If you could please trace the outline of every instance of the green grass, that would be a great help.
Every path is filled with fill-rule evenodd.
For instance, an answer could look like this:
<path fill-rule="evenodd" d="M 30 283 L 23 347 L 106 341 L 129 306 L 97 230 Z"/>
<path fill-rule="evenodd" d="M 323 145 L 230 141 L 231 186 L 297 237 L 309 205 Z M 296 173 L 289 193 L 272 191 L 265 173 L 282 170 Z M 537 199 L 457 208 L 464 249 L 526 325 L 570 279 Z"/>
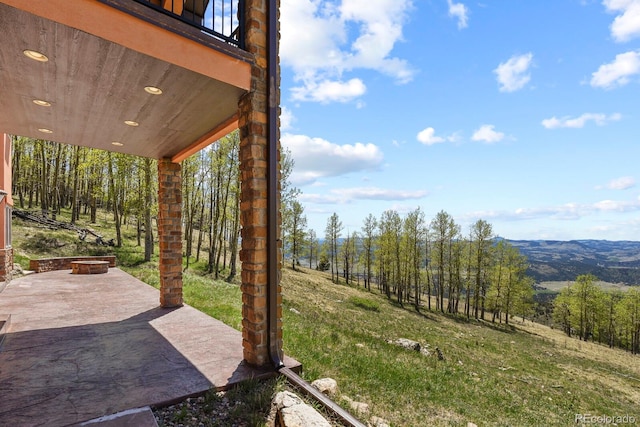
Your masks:
<path fill-rule="evenodd" d="M 343 393 L 370 404 L 374 415 L 380 416 L 399 426 L 488 424 L 526 426 L 572 424 L 576 413 L 607 414 L 634 414 L 640 418 L 637 403 L 640 396 L 640 369 L 637 357 L 590 343 L 582 343 L 584 350 L 563 348 L 559 342 L 548 337 L 554 331 L 529 325 L 526 333 L 518 325 L 514 328 L 431 313 L 418 313 L 410 307 L 402 308 L 378 295 L 348 286 L 332 284 L 328 277 L 308 270 L 303 274 L 285 270 L 283 281 L 284 303 L 286 308 L 284 318 L 285 352 L 303 362 L 307 380 L 329 375 L 337 380 Z M 432 356 L 402 349 L 385 341 L 401 337 L 415 340 L 431 348 Z M 445 360 L 440 362 L 435 355 L 435 347 L 441 349 Z M 592 351 L 605 356 L 594 361 Z"/>
<path fill-rule="evenodd" d="M 365 310 L 377 312 L 380 311 L 380 304 L 376 301 L 370 299 L 357 296 L 353 296 L 348 299 L 348 302 L 352 304 L 355 307 L 361 308 Z"/>
<path fill-rule="evenodd" d="M 640 421 L 640 359 L 623 351 L 565 337 L 561 332 L 528 322 L 513 321 L 510 327 L 429 312 L 417 312 L 411 307 L 402 307 L 373 292 L 341 284 L 333 284 L 327 274 L 310 270 L 294 271 L 285 267 L 282 278 L 285 353 L 299 360 L 304 366 L 303 376 L 309 381 L 326 376 L 337 379 L 342 394 L 371 405 L 370 414 L 384 418 L 393 426 L 466 426 L 469 421 L 479 425 L 544 426 L 574 425 L 575 414 L 612 415 L 631 415 Z M 204 269 L 201 262 L 184 273 L 184 294 L 185 302 L 237 329 L 241 327 L 241 293 L 238 285 L 214 280 L 203 273 Z M 52 256 L 69 249 L 80 250 L 75 244 L 76 236 L 67 237 L 14 222 L 14 247 L 19 260 L 50 251 Z M 158 287 L 157 259 L 142 263 L 142 248 L 135 246 L 134 229 L 125 229 L 126 247 L 115 250 L 121 268 L 153 286 Z M 36 253 L 33 247 L 23 244 L 37 232 L 56 237 L 64 246 Z M 398 338 L 408 338 L 419 342 L 432 352 L 429 356 L 400 348 L 386 341 Z M 444 360 L 436 358 L 436 347 L 441 350 Z M 107 230 L 104 237 L 112 237 Z"/>

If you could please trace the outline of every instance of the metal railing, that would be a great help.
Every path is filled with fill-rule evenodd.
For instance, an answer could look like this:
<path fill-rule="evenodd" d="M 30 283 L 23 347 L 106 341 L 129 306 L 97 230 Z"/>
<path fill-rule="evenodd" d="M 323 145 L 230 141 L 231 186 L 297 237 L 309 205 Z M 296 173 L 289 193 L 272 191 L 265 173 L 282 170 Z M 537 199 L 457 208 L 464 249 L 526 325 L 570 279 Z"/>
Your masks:
<path fill-rule="evenodd" d="M 244 15 L 244 0 L 133 0 L 197 28 L 204 33 L 219 39 L 244 50 L 244 42 L 243 19 L 239 19 Z"/>

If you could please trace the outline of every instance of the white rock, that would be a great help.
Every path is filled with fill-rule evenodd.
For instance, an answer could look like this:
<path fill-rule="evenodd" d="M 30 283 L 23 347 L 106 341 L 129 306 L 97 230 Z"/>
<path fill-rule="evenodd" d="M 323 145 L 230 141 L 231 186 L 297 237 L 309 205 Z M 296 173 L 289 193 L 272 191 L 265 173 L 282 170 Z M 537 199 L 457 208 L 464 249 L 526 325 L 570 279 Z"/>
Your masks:
<path fill-rule="evenodd" d="M 331 427 L 330 423 L 318 412 L 312 407 L 303 402 L 302 399 L 295 394 L 288 391 L 284 391 L 277 394 L 272 403 L 277 407 L 278 413 L 276 418 L 278 421 L 278 427 Z"/>
<path fill-rule="evenodd" d="M 331 427 L 330 423 L 325 419 L 312 407 L 306 404 L 301 404 L 290 407 L 281 409 L 280 414 L 281 426 L 286 427 Z"/>
<path fill-rule="evenodd" d="M 365 403 L 355 401 L 348 397 L 343 395 L 342 398 L 345 402 L 346 401 L 352 411 L 357 415 L 365 415 L 369 413 L 369 405 Z"/>
<path fill-rule="evenodd" d="M 399 338 L 392 342 L 393 343 L 404 348 L 416 351 L 420 351 L 421 347 L 420 343 L 417 342 L 409 339 L 403 338 Z"/>
<path fill-rule="evenodd" d="M 370 423 L 372 427 L 390 427 L 387 421 L 381 418 L 376 416 L 372 416 L 370 420 Z"/>
<path fill-rule="evenodd" d="M 283 391 L 276 394 L 274 398 L 273 402 L 277 407 L 278 410 L 289 407 L 297 405 L 304 403 L 302 399 L 295 394 L 291 392 L 287 391 Z"/>
<path fill-rule="evenodd" d="M 337 394 L 338 388 L 337 382 L 331 378 L 320 378 L 322 379 L 317 379 L 311 383 L 312 386 L 324 394 L 330 396 L 334 396 Z"/>

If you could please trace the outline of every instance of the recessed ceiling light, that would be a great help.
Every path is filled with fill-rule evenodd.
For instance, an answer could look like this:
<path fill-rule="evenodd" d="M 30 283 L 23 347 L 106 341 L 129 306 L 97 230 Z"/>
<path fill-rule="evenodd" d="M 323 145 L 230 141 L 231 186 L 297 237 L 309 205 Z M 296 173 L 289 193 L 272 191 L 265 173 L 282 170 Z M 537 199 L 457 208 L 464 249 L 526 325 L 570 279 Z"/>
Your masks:
<path fill-rule="evenodd" d="M 155 95 L 159 95 L 163 93 L 163 92 L 160 88 L 153 86 L 146 86 L 144 89 L 147 93 Z"/>
<path fill-rule="evenodd" d="M 51 103 L 47 101 L 36 99 L 35 100 L 34 98 L 33 103 L 40 106 L 48 107 L 51 106 Z"/>
<path fill-rule="evenodd" d="M 41 62 L 46 62 L 48 61 L 48 57 L 40 52 L 28 49 L 23 51 L 24 55 L 31 59 Z"/>
<path fill-rule="evenodd" d="M 53 131 L 49 129 L 45 128 L 38 128 L 38 132 L 39 130 L 40 132 L 49 134 L 53 133 Z"/>
<path fill-rule="evenodd" d="M 115 141 L 111 143 L 112 145 L 120 147 L 124 145 L 123 143 L 116 141 Z"/>
<path fill-rule="evenodd" d="M 129 120 L 125 120 L 124 123 L 129 126 L 135 127 L 139 126 L 139 123 L 135 121 Z"/>

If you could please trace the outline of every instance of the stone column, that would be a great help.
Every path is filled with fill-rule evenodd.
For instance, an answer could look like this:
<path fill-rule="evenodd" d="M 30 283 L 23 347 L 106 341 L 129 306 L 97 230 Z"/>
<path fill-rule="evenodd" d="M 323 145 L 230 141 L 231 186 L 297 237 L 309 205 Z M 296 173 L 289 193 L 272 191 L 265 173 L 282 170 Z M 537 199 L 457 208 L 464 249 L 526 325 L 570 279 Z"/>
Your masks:
<path fill-rule="evenodd" d="M 268 181 L 269 163 L 268 110 L 269 105 L 267 77 L 268 55 L 267 57 L 268 0 L 247 0 L 246 6 L 246 50 L 254 55 L 255 62 L 252 69 L 251 91 L 240 100 L 239 107 L 241 194 L 241 233 L 242 243 L 240 257 L 242 262 L 243 342 L 244 359 L 250 364 L 257 366 L 264 366 L 270 363 L 269 347 L 268 300 L 269 286 L 278 286 L 278 298 L 270 304 L 281 305 L 281 294 L 278 280 L 269 284 L 268 251 L 268 239 L 277 239 L 279 235 L 281 219 L 279 215 L 274 218 L 268 218 Z M 277 345 L 282 349 L 281 308 L 278 312 L 277 336 L 271 338 L 278 340 Z M 269 221 L 276 222 L 276 236 L 269 236 Z M 279 105 L 279 91 L 275 91 L 276 101 Z M 279 138 L 271 143 L 279 144 Z M 277 278 L 281 271 L 278 265 Z M 271 255 L 280 258 L 279 253 Z M 280 199 L 278 190 L 276 199 Z M 281 252 L 279 243 L 277 252 Z"/>
<path fill-rule="evenodd" d="M 11 193 L 12 185 L 11 162 L 11 139 L 9 135 L 5 134 L 1 134 L 0 157 L 0 190 L 6 192 L 0 203 L 0 291 L 11 280 L 13 269 L 13 252 L 11 240 L 11 222 L 12 220 L 11 211 L 13 204 Z"/>
<path fill-rule="evenodd" d="M 168 158 L 158 159 L 158 229 L 159 245 L 160 303 L 163 308 L 183 306 L 182 283 L 182 234 L 181 211 L 182 207 L 181 182 L 181 167 L 179 163 L 174 163 Z"/>

